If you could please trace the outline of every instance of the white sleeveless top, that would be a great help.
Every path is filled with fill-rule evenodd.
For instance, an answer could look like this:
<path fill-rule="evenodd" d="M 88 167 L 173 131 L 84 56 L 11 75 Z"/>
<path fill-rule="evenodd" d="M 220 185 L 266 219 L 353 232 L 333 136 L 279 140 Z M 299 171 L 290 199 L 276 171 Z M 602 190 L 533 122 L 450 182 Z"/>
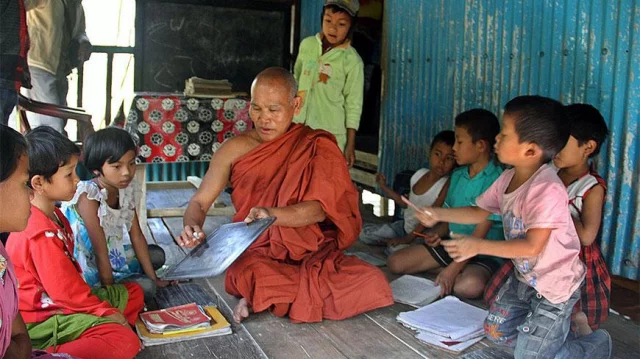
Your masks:
<path fill-rule="evenodd" d="M 581 217 L 582 210 L 583 204 L 583 199 L 587 192 L 600 183 L 596 177 L 592 173 L 587 173 L 570 184 L 567 188 L 569 200 L 569 207 L 572 217 L 578 219 Z"/>
<path fill-rule="evenodd" d="M 425 207 L 432 206 L 435 202 L 449 177 L 445 176 L 441 178 L 435 183 L 423 194 L 419 195 L 414 192 L 413 188 L 418 181 L 424 176 L 428 174 L 429 169 L 421 168 L 411 177 L 410 182 L 411 189 L 409 196 L 410 201 L 419 207 Z M 415 216 L 415 211 L 410 206 L 404 210 L 404 227 L 405 233 L 411 233 L 419 223 Z"/>

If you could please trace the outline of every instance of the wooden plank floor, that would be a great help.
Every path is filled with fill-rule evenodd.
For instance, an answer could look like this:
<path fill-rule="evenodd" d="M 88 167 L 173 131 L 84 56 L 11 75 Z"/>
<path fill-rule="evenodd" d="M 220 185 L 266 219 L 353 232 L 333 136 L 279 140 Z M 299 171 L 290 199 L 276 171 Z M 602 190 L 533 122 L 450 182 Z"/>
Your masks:
<path fill-rule="evenodd" d="M 326 321 L 308 324 L 292 324 L 287 318 L 278 318 L 266 312 L 253 314 L 241 324 L 232 324 L 232 335 L 146 348 L 137 356 L 142 359 L 171 358 L 298 358 L 454 358 L 458 355 L 422 343 L 414 337 L 414 332 L 397 323 L 395 319 L 399 312 L 413 309 L 402 304 L 396 304 L 390 307 L 378 309 L 343 321 Z M 613 358 L 639 357 L 640 352 L 640 326 L 619 316 L 612 314 L 603 327 L 611 332 L 614 342 Z M 172 239 L 181 231 L 182 218 L 174 217 L 151 219 L 148 225 L 153 235 L 153 241 L 168 251 L 167 260 L 171 262 L 184 256 L 185 252 L 176 246 Z M 224 291 L 224 274 L 218 277 L 194 281 L 217 301 L 221 311 L 230 322 L 232 309 L 239 300 Z M 230 222 L 230 217 L 208 217 L 204 228 L 207 232 L 222 224 Z M 490 347 L 494 345 L 485 339 L 466 351 Z M 380 248 L 371 248 L 357 243 L 354 248 L 358 250 L 379 252 Z M 383 267 L 389 281 L 396 278 Z M 476 305 L 481 305 L 481 301 L 470 301 Z"/>

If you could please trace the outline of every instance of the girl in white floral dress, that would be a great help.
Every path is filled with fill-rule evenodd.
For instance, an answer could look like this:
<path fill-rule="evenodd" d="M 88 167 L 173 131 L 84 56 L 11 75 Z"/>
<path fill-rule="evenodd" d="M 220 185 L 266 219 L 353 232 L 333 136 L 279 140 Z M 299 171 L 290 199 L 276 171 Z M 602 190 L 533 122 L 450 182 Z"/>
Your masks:
<path fill-rule="evenodd" d="M 140 227 L 135 209 L 141 193 L 134 179 L 135 167 L 136 146 L 128 132 L 118 128 L 111 127 L 96 132 L 87 138 L 84 148 L 84 164 L 96 177 L 91 180 L 78 183 L 75 197 L 69 202 L 63 203 L 63 210 L 71 225 L 75 238 L 75 246 L 74 255 L 81 267 L 85 281 L 92 287 L 130 281 L 135 281 L 143 287 L 146 301 L 154 297 L 157 286 L 163 287 L 171 283 L 159 279 L 154 271 L 161 267 L 165 259 L 164 252 L 158 245 L 148 245 Z"/>

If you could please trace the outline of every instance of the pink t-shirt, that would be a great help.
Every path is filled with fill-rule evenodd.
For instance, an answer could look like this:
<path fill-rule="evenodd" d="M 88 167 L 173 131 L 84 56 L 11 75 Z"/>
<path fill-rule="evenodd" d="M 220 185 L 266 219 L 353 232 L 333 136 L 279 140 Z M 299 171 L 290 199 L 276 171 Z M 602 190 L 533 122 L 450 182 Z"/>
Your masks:
<path fill-rule="evenodd" d="M 514 174 L 514 169 L 506 170 L 477 200 L 477 205 L 490 212 L 502 215 L 504 228 L 505 240 L 525 239 L 527 230 L 534 228 L 552 228 L 551 234 L 545 247 L 537 257 L 524 257 L 512 259 L 515 265 L 517 278 L 532 287 L 549 301 L 556 304 L 568 300 L 572 293 L 580 287 L 585 275 L 585 268 L 579 258 L 580 244 L 568 207 L 568 197 L 566 189 L 553 168 L 545 164 L 536 171 L 533 176 L 513 192 L 506 194 L 505 192 Z"/>

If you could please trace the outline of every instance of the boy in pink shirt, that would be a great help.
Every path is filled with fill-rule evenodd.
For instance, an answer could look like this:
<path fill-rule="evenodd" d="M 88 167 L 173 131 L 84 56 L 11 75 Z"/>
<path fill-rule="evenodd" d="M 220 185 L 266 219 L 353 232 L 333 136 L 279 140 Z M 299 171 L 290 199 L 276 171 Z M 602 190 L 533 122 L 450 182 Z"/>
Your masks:
<path fill-rule="evenodd" d="M 503 217 L 505 241 L 493 241 L 452 234 L 453 239 L 442 243 L 451 257 L 458 262 L 481 254 L 513 259 L 516 270 L 500 290 L 485 321 L 485 333 L 489 339 L 498 343 L 515 347 L 515 358 L 609 358 L 611 350 L 611 338 L 605 330 L 599 330 L 575 340 L 567 340 L 572 309 L 580 296 L 580 290 L 585 274 L 585 268 L 579 258 L 580 244 L 568 207 L 568 195 L 554 168 L 546 164 L 562 149 L 569 136 L 569 127 L 564 108 L 559 102 L 538 96 L 520 96 L 510 101 L 505 107 L 502 129 L 496 139 L 495 149 L 500 161 L 514 167 L 502 174 L 487 191 L 477 198 L 477 206 L 451 209 L 429 208 L 416 215 L 424 225 L 430 226 L 439 221 L 473 224 L 481 222 L 495 212 Z"/>

